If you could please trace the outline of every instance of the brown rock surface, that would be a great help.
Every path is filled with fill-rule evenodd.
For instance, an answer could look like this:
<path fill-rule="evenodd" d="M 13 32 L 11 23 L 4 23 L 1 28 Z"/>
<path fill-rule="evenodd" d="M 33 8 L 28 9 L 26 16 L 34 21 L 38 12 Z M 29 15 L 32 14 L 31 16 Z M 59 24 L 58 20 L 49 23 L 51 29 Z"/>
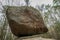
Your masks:
<path fill-rule="evenodd" d="M 13 34 L 19 37 L 24 36 L 29 36 L 43 33 L 46 33 L 48 30 L 44 23 L 43 19 L 39 11 L 36 9 L 32 7 L 27 7 L 27 8 L 26 10 L 26 6 L 19 7 L 13 6 L 8 6 L 7 10 L 6 11 L 7 18 L 12 32 Z"/>

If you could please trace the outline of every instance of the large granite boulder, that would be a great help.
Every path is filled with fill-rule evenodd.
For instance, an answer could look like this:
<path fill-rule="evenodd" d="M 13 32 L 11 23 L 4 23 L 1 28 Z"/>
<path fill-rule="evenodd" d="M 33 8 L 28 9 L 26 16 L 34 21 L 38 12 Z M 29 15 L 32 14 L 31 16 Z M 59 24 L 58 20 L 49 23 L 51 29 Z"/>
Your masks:
<path fill-rule="evenodd" d="M 6 6 L 8 7 L 6 11 L 6 15 L 11 29 L 12 33 L 17 36 L 19 37 L 23 36 L 21 37 L 25 36 L 29 36 L 33 35 L 46 33 L 48 30 L 44 23 L 43 19 L 39 11 L 36 9 L 32 7 L 20 6 L 22 7 L 12 6 Z"/>

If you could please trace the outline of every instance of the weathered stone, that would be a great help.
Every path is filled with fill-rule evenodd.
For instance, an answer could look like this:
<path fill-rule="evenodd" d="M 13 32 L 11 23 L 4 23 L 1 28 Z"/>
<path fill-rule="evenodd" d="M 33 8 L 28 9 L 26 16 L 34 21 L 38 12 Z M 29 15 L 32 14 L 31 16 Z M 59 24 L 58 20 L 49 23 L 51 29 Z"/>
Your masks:
<path fill-rule="evenodd" d="M 43 33 L 46 33 L 48 30 L 44 23 L 43 19 L 39 11 L 36 9 L 32 7 L 27 7 L 26 9 L 26 6 L 17 7 L 15 6 L 8 6 L 8 7 L 6 11 L 7 18 L 12 32 L 13 34 L 19 37 L 24 36 L 29 36 Z"/>

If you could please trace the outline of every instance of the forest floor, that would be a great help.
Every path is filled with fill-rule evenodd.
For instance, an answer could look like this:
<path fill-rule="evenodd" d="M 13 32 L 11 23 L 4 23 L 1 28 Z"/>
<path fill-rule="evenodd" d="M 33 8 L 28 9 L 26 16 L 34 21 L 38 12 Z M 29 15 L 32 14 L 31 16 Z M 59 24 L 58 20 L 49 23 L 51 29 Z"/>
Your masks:
<path fill-rule="evenodd" d="M 54 40 L 56 39 L 52 39 L 42 38 L 32 38 L 30 39 L 22 39 L 25 40 Z"/>
<path fill-rule="evenodd" d="M 16 39 L 19 40 L 55 40 L 55 39 L 43 38 L 29 38 L 25 39 Z"/>
<path fill-rule="evenodd" d="M 48 38 L 36 37 L 26 37 L 24 38 L 19 38 L 16 40 L 56 40 L 54 39 Z"/>

